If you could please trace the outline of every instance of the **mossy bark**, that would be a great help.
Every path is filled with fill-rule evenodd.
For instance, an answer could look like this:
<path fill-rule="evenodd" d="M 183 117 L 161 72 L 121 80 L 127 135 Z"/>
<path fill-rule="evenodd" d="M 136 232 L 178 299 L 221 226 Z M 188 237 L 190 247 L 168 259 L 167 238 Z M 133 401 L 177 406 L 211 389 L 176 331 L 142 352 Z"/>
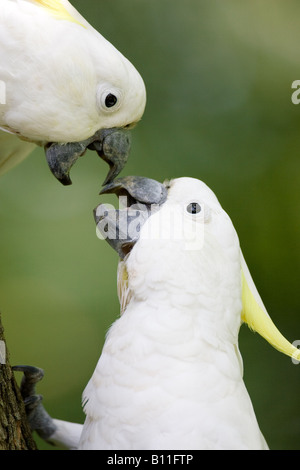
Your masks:
<path fill-rule="evenodd" d="M 27 421 L 24 404 L 19 389 L 9 362 L 9 357 L 4 336 L 4 330 L 1 321 L 1 314 L 0 316 L 0 338 L 3 353 L 4 346 L 5 344 L 6 353 L 5 364 L 0 364 L 0 450 L 36 450 L 36 445 Z"/>

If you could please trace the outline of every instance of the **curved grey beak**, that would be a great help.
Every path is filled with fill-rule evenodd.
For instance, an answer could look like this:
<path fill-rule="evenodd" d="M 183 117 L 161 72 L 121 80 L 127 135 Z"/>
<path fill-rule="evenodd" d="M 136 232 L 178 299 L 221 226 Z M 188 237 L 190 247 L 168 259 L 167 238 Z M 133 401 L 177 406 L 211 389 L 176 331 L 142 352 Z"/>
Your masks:
<path fill-rule="evenodd" d="M 133 176 L 120 178 L 109 184 L 104 187 L 100 194 L 104 194 L 115 193 L 119 198 L 122 207 L 118 209 L 111 208 L 101 203 L 94 211 L 94 216 L 98 230 L 101 235 L 118 253 L 121 259 L 127 255 L 138 239 L 141 227 L 150 216 L 159 209 L 160 205 L 166 201 L 167 195 L 167 190 L 166 186 L 154 180 L 143 177 Z"/>
<path fill-rule="evenodd" d="M 117 128 L 99 130 L 94 136 L 84 141 L 68 143 L 66 144 L 52 143 L 45 146 L 46 158 L 51 171 L 58 180 L 64 185 L 70 185 L 72 182 L 69 174 L 72 167 L 79 158 L 84 155 L 87 149 L 95 150 L 101 158 L 109 164 L 110 168 L 109 172 L 105 180 L 104 184 L 110 183 L 121 171 L 127 162 L 129 156 L 131 145 L 130 135 L 128 130 Z"/>

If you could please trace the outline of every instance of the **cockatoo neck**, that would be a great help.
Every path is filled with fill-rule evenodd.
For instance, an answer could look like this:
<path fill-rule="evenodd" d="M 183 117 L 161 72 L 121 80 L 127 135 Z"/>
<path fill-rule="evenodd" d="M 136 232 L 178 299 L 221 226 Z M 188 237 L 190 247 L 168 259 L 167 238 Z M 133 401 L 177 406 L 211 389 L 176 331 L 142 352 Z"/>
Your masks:
<path fill-rule="evenodd" d="M 228 259 L 211 237 L 206 237 L 201 251 L 185 250 L 181 242 L 174 240 L 140 240 L 133 249 L 125 263 L 127 284 L 126 299 L 123 303 L 124 315 L 133 304 L 138 311 L 147 311 L 150 317 L 155 314 L 152 322 L 169 326 L 170 331 L 177 329 L 180 335 L 184 323 L 189 327 L 192 335 L 196 334 L 204 340 L 214 345 L 223 341 L 236 344 L 241 320 L 241 278 L 239 256 L 239 250 L 234 251 Z M 235 290 L 231 286 L 238 286 Z"/>

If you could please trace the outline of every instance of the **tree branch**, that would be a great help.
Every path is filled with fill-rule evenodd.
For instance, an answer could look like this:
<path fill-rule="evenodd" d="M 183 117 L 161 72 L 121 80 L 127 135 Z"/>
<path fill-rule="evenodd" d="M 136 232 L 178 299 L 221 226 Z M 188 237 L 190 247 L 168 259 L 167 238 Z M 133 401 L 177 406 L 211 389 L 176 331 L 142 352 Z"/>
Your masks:
<path fill-rule="evenodd" d="M 27 420 L 24 403 L 14 376 L 13 372 L 9 363 L 9 357 L 4 336 L 4 331 L 1 320 L 1 313 L 0 315 L 0 364 L 0 450 L 36 450 L 36 444 L 34 440 L 29 426 Z M 2 365 L 1 362 L 6 362 Z"/>

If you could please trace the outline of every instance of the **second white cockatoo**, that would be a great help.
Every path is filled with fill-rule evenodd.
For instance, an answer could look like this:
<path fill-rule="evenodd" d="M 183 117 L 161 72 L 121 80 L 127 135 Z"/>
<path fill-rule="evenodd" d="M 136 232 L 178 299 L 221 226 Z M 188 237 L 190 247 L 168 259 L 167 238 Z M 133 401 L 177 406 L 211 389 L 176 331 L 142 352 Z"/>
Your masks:
<path fill-rule="evenodd" d="M 145 87 L 142 78 L 132 64 L 111 44 L 86 21 L 67 0 L 0 0 L 0 175 L 24 159 L 37 145 L 45 148 L 47 160 L 53 174 L 65 185 L 71 184 L 69 173 L 73 163 L 89 149 L 95 150 L 110 166 L 110 171 L 105 182 L 111 181 L 122 169 L 128 158 L 130 146 L 130 140 L 127 129 L 133 127 L 142 117 L 146 101 Z"/>
<path fill-rule="evenodd" d="M 98 231 L 119 254 L 118 288 L 122 314 L 110 328 L 97 366 L 83 394 L 83 401 L 86 418 L 84 426 L 50 419 L 40 403 L 35 407 L 34 393 L 25 393 L 25 398 L 32 394 L 33 406 L 29 411 L 32 427 L 49 440 L 59 441 L 70 447 L 84 450 L 89 449 L 127 450 L 268 449 L 267 443 L 260 430 L 250 398 L 243 380 L 243 364 L 238 341 L 240 327 L 243 321 L 281 352 L 299 360 L 300 351 L 285 339 L 273 323 L 264 306 L 252 279 L 242 254 L 238 237 L 231 220 L 210 188 L 201 181 L 191 178 L 179 178 L 163 184 L 146 178 L 128 177 L 118 179 L 104 188 L 103 193 L 115 193 L 122 197 L 122 207 L 117 210 L 102 204 L 94 211 Z M 21 368 L 29 378 L 40 379 L 39 371 Z"/>

